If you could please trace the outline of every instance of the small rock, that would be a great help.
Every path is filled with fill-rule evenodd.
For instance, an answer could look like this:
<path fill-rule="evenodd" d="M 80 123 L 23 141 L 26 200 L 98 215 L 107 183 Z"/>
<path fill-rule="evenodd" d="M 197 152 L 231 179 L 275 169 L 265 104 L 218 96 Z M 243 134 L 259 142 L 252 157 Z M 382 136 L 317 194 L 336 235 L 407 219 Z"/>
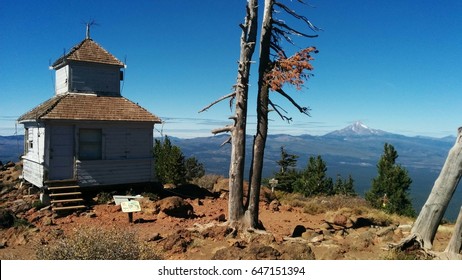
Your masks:
<path fill-rule="evenodd" d="M 317 232 L 316 234 L 314 230 L 308 230 L 304 232 L 303 232 L 301 236 L 304 240 L 310 240 L 314 237 L 317 236 Z"/>
<path fill-rule="evenodd" d="M 319 242 L 322 242 L 324 240 L 324 236 L 323 235 L 319 235 L 315 237 L 314 237 L 309 241 L 313 243 Z"/>
<path fill-rule="evenodd" d="M 162 236 L 158 233 L 153 233 L 147 240 L 148 242 L 155 241 L 162 239 Z"/>
<path fill-rule="evenodd" d="M 226 217 L 225 214 L 221 213 L 223 214 L 218 215 L 215 219 L 216 221 L 220 222 L 224 222 L 226 221 Z"/>
<path fill-rule="evenodd" d="M 348 219 L 345 215 L 339 214 L 337 215 L 335 215 L 334 219 L 333 217 L 333 222 L 336 226 L 337 225 L 344 227 L 346 226 Z"/>
<path fill-rule="evenodd" d="M 272 200 L 270 204 L 269 205 L 269 210 L 274 212 L 278 212 L 280 209 L 279 207 L 281 206 L 280 202 L 277 200 Z"/>
<path fill-rule="evenodd" d="M 86 213 L 86 216 L 90 218 L 96 218 L 97 217 L 96 213 L 92 212 L 88 212 L 90 213 Z"/>
<path fill-rule="evenodd" d="M 389 226 L 381 229 L 377 231 L 376 235 L 379 237 L 381 237 L 388 234 L 389 233 L 394 231 L 397 227 L 393 225 L 391 226 Z"/>
<path fill-rule="evenodd" d="M 310 246 L 306 243 L 290 242 L 291 243 L 286 243 L 281 245 L 282 257 L 281 256 L 282 259 L 293 260 L 314 260 L 315 256 Z"/>
<path fill-rule="evenodd" d="M 163 187 L 165 189 L 175 189 L 176 187 L 176 185 L 174 184 L 167 183 L 169 184 L 164 184 Z"/>
<path fill-rule="evenodd" d="M 43 220 L 42 224 L 44 225 L 42 226 L 50 226 L 54 224 L 52 218 L 48 217 L 44 217 Z"/>

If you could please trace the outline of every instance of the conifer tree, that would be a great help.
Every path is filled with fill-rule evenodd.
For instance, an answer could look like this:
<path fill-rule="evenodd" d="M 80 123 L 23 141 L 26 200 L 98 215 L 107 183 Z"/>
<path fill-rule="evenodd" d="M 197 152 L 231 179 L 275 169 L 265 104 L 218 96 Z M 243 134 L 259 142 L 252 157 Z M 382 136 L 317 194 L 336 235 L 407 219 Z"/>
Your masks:
<path fill-rule="evenodd" d="M 185 181 L 190 182 L 194 179 L 203 177 L 205 174 L 205 169 L 202 163 L 200 163 L 196 157 L 190 157 L 186 159 L 185 164 Z"/>
<path fill-rule="evenodd" d="M 378 173 L 377 177 L 373 179 L 371 188 L 365 195 L 366 200 L 374 207 L 383 209 L 388 213 L 395 213 L 400 215 L 415 216 L 415 212 L 412 206 L 412 203 L 409 196 L 409 191 L 412 181 L 408 174 L 407 170 L 395 162 L 398 157 L 398 153 L 391 144 L 385 143 L 384 148 L 384 152 L 377 165 Z"/>
<path fill-rule="evenodd" d="M 333 189 L 334 194 L 344 195 L 351 196 L 356 196 L 356 193 L 354 189 L 354 181 L 351 175 L 351 173 L 348 178 L 344 180 L 340 175 L 337 175 L 337 178 L 334 184 Z"/>
<path fill-rule="evenodd" d="M 320 155 L 316 157 L 310 157 L 307 168 L 301 172 L 300 176 L 294 184 L 294 191 L 304 194 L 305 196 L 320 195 L 333 195 L 333 183 L 332 178 L 328 177 L 326 172 L 327 168 L 326 164 Z"/>
<path fill-rule="evenodd" d="M 290 154 L 281 146 L 281 159 L 276 163 L 280 166 L 280 170 L 275 174 L 275 179 L 278 180 L 278 187 L 282 190 L 288 192 L 293 192 L 293 183 L 296 181 L 298 174 L 295 168 L 297 164 L 297 160 L 298 156 L 296 155 Z"/>
<path fill-rule="evenodd" d="M 169 138 L 166 135 L 163 141 L 156 139 L 153 152 L 155 160 L 155 172 L 158 179 L 161 183 L 166 184 L 164 183 L 180 184 L 185 182 L 186 174 L 185 162 L 185 158 L 180 148 L 172 144 Z"/>

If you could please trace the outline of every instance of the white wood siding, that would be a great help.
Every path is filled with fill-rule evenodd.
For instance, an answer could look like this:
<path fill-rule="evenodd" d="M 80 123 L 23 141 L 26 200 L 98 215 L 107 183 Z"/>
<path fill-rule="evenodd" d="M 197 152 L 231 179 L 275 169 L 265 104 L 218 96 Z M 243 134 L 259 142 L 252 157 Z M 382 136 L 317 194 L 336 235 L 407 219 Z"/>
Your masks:
<path fill-rule="evenodd" d="M 28 135 L 27 139 L 32 143 L 27 149 L 27 151 L 22 158 L 23 160 L 23 178 L 34 185 L 38 187 L 43 187 L 43 177 L 45 173 L 44 162 L 45 132 L 45 128 L 41 124 L 35 123 L 26 123 L 24 128 L 27 128 Z"/>
<path fill-rule="evenodd" d="M 63 67 L 57 70 L 56 69 L 55 84 L 55 88 L 56 94 L 61 94 L 65 93 L 69 91 L 68 81 L 69 73 L 69 66 L 67 65 Z"/>
<path fill-rule="evenodd" d="M 77 176 L 79 181 L 79 185 L 83 186 L 104 185 L 126 184 L 133 183 L 151 182 L 154 180 L 153 173 L 153 158 L 148 158 L 146 159 L 135 159 L 113 160 L 87 161 L 83 162 L 77 160 Z"/>
<path fill-rule="evenodd" d="M 128 123 L 116 125 L 107 123 L 105 124 L 95 124 L 79 125 L 79 128 L 102 128 L 103 138 L 103 151 L 102 160 L 77 161 L 77 177 L 81 186 L 122 184 L 150 182 L 154 181 L 154 162 L 152 153 L 153 143 L 153 124 L 147 124 Z"/>
<path fill-rule="evenodd" d="M 42 163 L 39 163 L 26 158 L 23 158 L 23 177 L 25 180 L 38 187 L 43 187 L 43 183 L 44 167 Z"/>
<path fill-rule="evenodd" d="M 23 157 L 23 175 L 26 180 L 39 187 L 43 187 L 43 181 L 54 179 L 66 179 L 75 173 L 81 186 L 124 184 L 151 182 L 155 180 L 152 151 L 153 145 L 153 123 L 107 122 L 77 122 L 53 121 L 47 123 L 46 129 L 43 124 L 31 123 L 25 124 L 29 137 L 33 142 L 33 147 Z M 103 134 L 102 145 L 102 160 L 74 161 L 78 154 L 78 132 L 80 128 L 94 128 L 101 129 Z"/>
<path fill-rule="evenodd" d="M 84 92 L 105 93 L 109 95 L 120 95 L 120 69 L 116 67 L 112 67 L 95 65 L 88 65 L 72 64 L 70 72 L 71 73 L 70 90 L 72 92 Z"/>

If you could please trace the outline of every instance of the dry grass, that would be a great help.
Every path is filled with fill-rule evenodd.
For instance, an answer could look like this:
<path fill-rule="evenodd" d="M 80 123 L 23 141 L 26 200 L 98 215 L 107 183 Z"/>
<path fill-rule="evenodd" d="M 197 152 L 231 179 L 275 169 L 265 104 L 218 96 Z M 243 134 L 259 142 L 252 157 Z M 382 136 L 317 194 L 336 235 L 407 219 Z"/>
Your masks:
<path fill-rule="evenodd" d="M 372 208 L 364 198 L 357 196 L 346 196 L 342 195 L 326 196 L 306 197 L 297 193 L 286 194 L 288 193 L 277 192 L 276 195 L 281 203 L 289 206 L 302 208 L 304 213 L 314 215 L 326 213 L 326 217 L 332 217 L 339 214 L 343 214 L 348 217 L 353 216 L 360 216 L 368 219 L 377 225 L 389 225 L 393 223 L 398 224 L 412 224 L 413 220 L 414 219 L 394 214 L 388 214 L 378 209 Z"/>
<path fill-rule="evenodd" d="M 95 228 L 89 227 L 87 228 L 79 228 L 71 235 L 58 240 L 49 246 L 42 245 L 36 248 L 36 255 L 38 259 L 53 260 L 130 260 L 153 259 L 161 259 L 149 244 L 139 241 L 134 232 L 125 230 L 115 229 L 104 230 L 100 228 Z"/>
<path fill-rule="evenodd" d="M 292 207 L 298 207 L 303 208 L 305 213 L 312 214 L 316 214 L 325 213 L 329 211 L 336 211 L 343 208 L 350 207 L 354 204 L 356 208 L 361 207 L 368 207 L 367 202 L 363 198 L 357 197 L 348 196 L 340 195 L 330 196 L 326 196 L 306 197 L 301 194 L 295 193 L 288 194 L 280 192 L 277 192 L 276 195 L 283 205 L 284 204 L 288 205 Z"/>

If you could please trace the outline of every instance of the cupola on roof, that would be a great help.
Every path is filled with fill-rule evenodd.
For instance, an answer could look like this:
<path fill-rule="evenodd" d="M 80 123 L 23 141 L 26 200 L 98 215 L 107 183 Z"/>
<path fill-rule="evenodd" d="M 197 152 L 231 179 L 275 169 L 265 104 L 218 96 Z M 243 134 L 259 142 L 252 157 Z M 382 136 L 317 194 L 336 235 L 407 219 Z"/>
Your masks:
<path fill-rule="evenodd" d="M 81 42 L 72 48 L 69 52 L 58 59 L 51 66 L 56 69 L 68 63 L 68 61 L 77 61 L 98 63 L 103 64 L 107 64 L 122 67 L 124 67 L 124 64 L 114 56 L 107 51 L 97 43 L 92 40 L 91 38 L 87 37 Z"/>

